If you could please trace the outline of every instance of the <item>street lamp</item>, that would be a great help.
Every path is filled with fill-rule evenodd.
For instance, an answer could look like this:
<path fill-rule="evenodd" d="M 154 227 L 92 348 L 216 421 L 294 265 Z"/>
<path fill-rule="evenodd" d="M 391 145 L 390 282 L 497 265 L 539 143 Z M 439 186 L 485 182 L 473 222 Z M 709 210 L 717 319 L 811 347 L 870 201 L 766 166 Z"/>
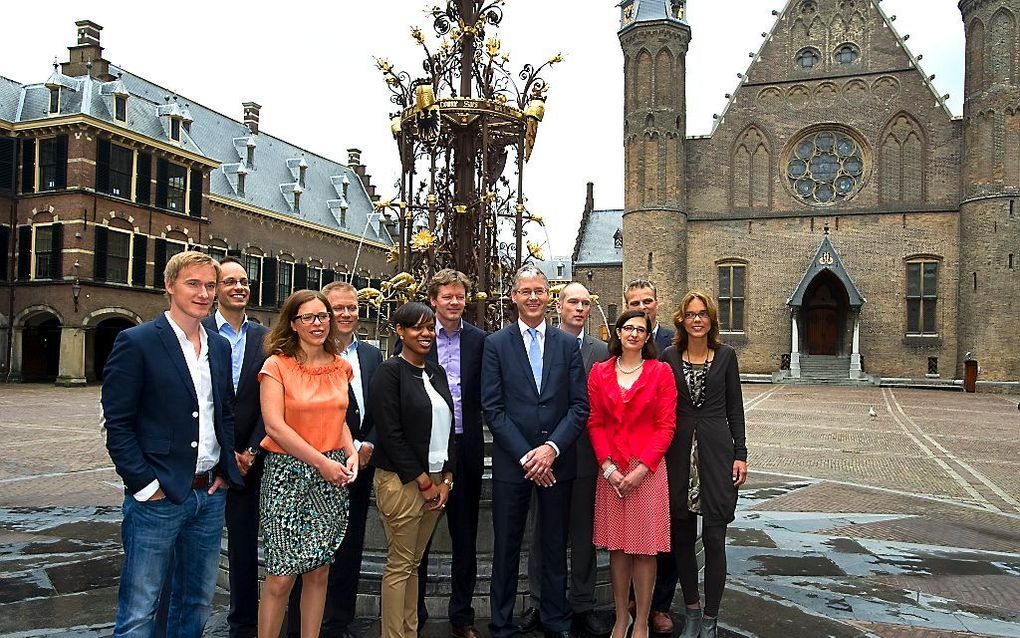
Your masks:
<path fill-rule="evenodd" d="M 81 290 L 81 286 L 78 278 L 76 277 L 71 286 L 72 296 L 74 307 L 74 312 L 77 313 L 79 312 L 79 301 Z"/>

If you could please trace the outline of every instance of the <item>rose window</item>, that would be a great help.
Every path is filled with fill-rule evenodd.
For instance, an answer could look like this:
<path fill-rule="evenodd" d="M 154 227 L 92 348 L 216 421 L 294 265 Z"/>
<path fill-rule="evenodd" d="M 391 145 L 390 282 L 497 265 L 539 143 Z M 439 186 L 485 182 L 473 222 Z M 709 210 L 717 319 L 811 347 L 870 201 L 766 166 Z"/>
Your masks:
<path fill-rule="evenodd" d="M 843 132 L 826 130 L 809 134 L 800 139 L 794 147 L 787 165 L 787 175 L 791 188 L 798 198 L 812 204 L 830 204 L 849 199 L 860 189 L 865 173 L 864 149 L 852 138 Z"/>

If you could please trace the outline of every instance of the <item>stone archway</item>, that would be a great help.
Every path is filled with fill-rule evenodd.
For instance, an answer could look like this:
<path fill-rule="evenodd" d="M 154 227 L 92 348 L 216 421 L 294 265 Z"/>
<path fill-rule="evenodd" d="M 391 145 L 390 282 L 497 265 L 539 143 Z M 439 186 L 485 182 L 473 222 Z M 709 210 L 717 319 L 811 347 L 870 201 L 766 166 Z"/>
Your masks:
<path fill-rule="evenodd" d="M 849 312 L 849 297 L 841 281 L 828 270 L 824 270 L 814 277 L 805 294 L 802 308 L 804 331 L 804 348 L 806 354 L 835 356 L 844 354 L 846 329 Z"/>
<path fill-rule="evenodd" d="M 15 354 L 18 366 L 12 360 L 12 369 L 23 382 L 54 382 L 59 374 L 62 319 L 57 312 L 47 307 L 24 310 L 15 321 Z"/>
<path fill-rule="evenodd" d="M 89 314 L 83 321 L 85 331 L 85 371 L 87 382 L 101 381 L 103 370 L 117 336 L 122 330 L 141 324 L 143 319 L 135 313 L 122 308 L 112 307 L 97 310 Z"/>

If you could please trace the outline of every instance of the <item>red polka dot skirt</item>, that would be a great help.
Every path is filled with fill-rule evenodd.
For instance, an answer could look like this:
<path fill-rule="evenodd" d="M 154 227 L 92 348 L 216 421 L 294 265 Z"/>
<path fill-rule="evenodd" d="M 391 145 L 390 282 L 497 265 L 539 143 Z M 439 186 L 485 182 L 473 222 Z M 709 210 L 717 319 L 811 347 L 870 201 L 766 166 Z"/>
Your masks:
<path fill-rule="evenodd" d="M 629 554 L 651 555 L 670 551 L 670 518 L 667 471 L 664 461 L 660 463 L 656 471 L 648 473 L 636 489 L 621 498 L 611 484 L 601 476 L 596 479 L 595 516 L 593 542 L 598 547 L 614 551 L 622 551 Z M 635 458 L 622 472 L 626 475 L 638 462 Z"/>

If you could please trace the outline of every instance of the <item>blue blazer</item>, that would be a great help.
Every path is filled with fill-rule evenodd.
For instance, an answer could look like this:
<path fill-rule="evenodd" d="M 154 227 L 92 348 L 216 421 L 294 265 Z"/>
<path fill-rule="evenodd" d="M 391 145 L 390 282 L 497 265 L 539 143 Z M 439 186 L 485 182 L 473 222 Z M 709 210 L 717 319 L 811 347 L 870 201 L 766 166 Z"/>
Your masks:
<path fill-rule="evenodd" d="M 578 459 L 573 445 L 585 427 L 589 409 L 583 360 L 575 338 L 552 326 L 546 328 L 541 388 L 536 388 L 523 338 L 516 321 L 485 339 L 481 379 L 482 392 L 481 399 L 486 420 L 493 436 L 492 466 L 494 480 L 524 482 L 524 473 L 519 461 L 527 452 L 548 441 L 555 443 L 561 451 L 552 468 L 557 480 L 570 480 L 576 477 Z"/>
<path fill-rule="evenodd" d="M 673 343 L 676 332 L 672 329 L 661 323 L 659 323 L 659 327 L 654 340 L 660 355 L 664 352 L 666 348 L 670 347 Z"/>
<path fill-rule="evenodd" d="M 197 464 L 198 417 L 198 400 L 178 338 L 162 312 L 155 320 L 120 332 L 105 366 L 101 399 L 107 434 L 106 445 L 117 472 L 122 478 L 129 493 L 134 494 L 158 478 L 162 490 L 171 502 L 181 504 L 189 495 Z M 242 487 L 243 483 L 235 462 L 233 432 L 234 421 L 230 350 L 229 341 L 207 328 L 209 359 L 214 401 L 214 430 L 221 449 L 219 471 L 233 486 Z"/>
<path fill-rule="evenodd" d="M 368 442 L 375 446 L 378 438 L 374 428 L 374 420 L 372 412 L 369 408 L 370 390 L 372 379 L 378 367 L 382 362 L 382 355 L 380 349 L 360 339 L 357 342 L 357 348 L 359 364 L 359 371 L 366 412 L 362 420 L 361 415 L 354 391 L 353 386 L 349 386 L 349 403 L 346 415 L 346 421 L 354 439 Z"/>

